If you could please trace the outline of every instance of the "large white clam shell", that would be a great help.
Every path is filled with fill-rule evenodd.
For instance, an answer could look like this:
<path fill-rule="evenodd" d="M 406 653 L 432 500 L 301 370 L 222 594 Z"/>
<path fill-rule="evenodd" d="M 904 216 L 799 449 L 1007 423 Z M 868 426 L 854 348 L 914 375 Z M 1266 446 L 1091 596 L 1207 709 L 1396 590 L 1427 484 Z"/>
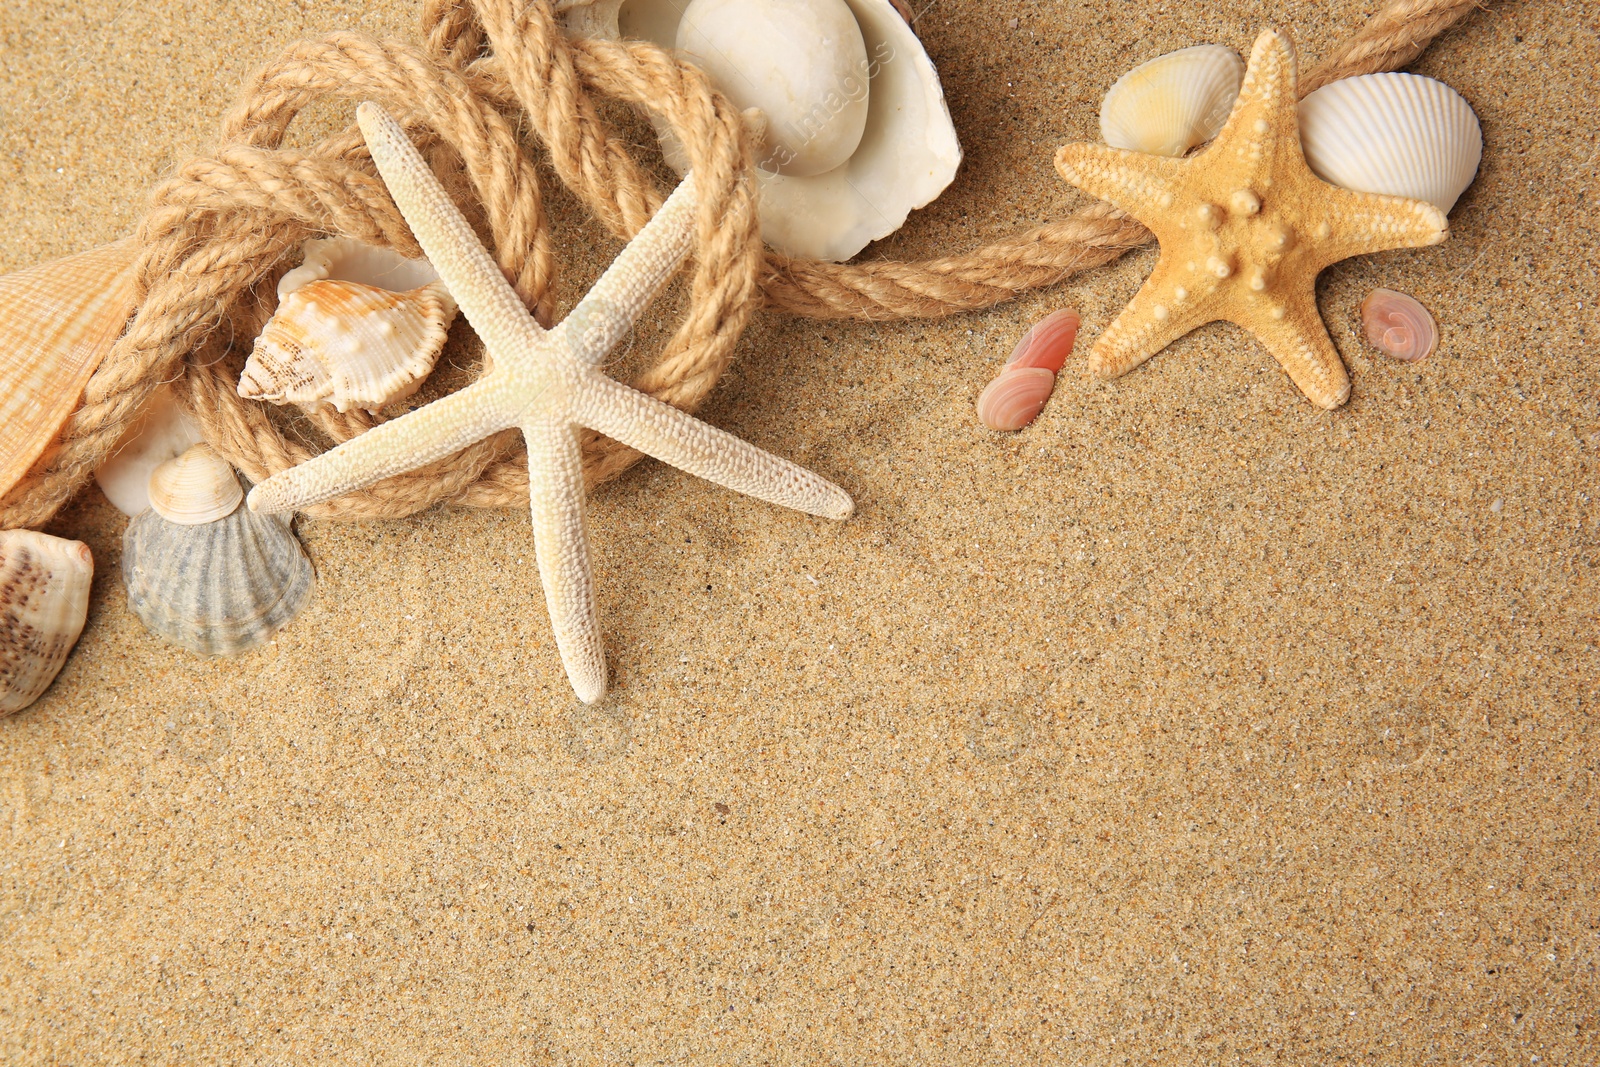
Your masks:
<path fill-rule="evenodd" d="M 1103 140 L 1113 147 L 1177 158 L 1216 136 L 1226 121 L 1242 83 L 1244 64 L 1235 51 L 1219 45 L 1200 45 L 1168 53 L 1132 68 L 1114 83 L 1103 100 L 1099 114 Z"/>
<path fill-rule="evenodd" d="M 868 244 L 901 228 L 910 211 L 932 202 L 954 179 L 962 155 L 936 71 L 918 38 L 890 0 L 845 0 L 856 20 L 867 56 L 867 116 L 858 147 L 843 164 L 810 177 L 761 171 L 758 205 L 764 240 L 777 250 L 790 255 L 836 261 L 848 260 Z M 668 48 L 675 47 L 685 4 L 680 0 L 557 0 L 570 33 L 580 36 L 644 38 Z M 815 101 L 806 110 L 832 107 L 827 101 Z M 674 161 L 670 144 L 667 158 L 681 168 L 683 160 Z"/>
<path fill-rule="evenodd" d="M 151 476 L 148 494 L 151 508 L 168 521 L 182 525 L 198 525 L 216 521 L 232 513 L 243 500 L 243 491 L 232 467 L 207 444 L 201 443 L 193 446 L 180 455 L 159 465 Z"/>
<path fill-rule="evenodd" d="M 23 710 L 39 697 L 55 678 L 84 628 L 93 573 L 93 558 L 86 544 L 28 530 L 0 531 L 0 716 Z"/>
<path fill-rule="evenodd" d="M 1298 106 L 1302 144 L 1309 167 L 1323 179 L 1347 189 L 1425 200 L 1447 213 L 1475 177 L 1482 155 L 1482 129 L 1470 105 L 1454 89 L 1434 79 L 1403 73 L 1382 73 L 1337 80 L 1306 96 Z"/>
<path fill-rule="evenodd" d="M 240 505 L 223 518 L 195 526 L 171 522 L 152 507 L 132 521 L 124 534 L 122 568 L 130 608 L 153 633 L 172 643 L 204 655 L 233 655 L 262 644 L 306 606 L 313 591 L 315 573 L 285 517 L 256 513 Z"/>
<path fill-rule="evenodd" d="M 375 410 L 414 393 L 434 367 L 457 309 L 454 300 L 427 261 L 406 259 L 390 251 L 344 238 L 306 242 L 304 264 L 285 274 L 279 285 L 280 305 L 262 331 L 240 378 L 238 393 L 246 398 L 311 406 L 329 402 L 342 413 L 353 407 Z"/>
<path fill-rule="evenodd" d="M 135 251 L 131 241 L 122 241 L 0 277 L 0 497 L 12 489 L 53 444 L 63 423 L 78 405 L 86 382 L 121 332 L 133 310 L 133 263 Z"/>

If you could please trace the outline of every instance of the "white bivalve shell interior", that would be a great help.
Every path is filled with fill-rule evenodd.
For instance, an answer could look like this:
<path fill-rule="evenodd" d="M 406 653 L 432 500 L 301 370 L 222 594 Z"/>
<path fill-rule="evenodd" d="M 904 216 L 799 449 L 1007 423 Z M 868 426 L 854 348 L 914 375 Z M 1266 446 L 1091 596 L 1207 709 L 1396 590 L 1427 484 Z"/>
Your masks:
<path fill-rule="evenodd" d="M 125 433 L 114 451 L 95 473 L 96 483 L 111 503 L 126 516 L 135 517 L 150 506 L 148 490 L 152 474 L 158 466 L 203 440 L 199 425 L 187 414 L 166 385 L 153 391 L 141 415 Z"/>
<path fill-rule="evenodd" d="M 642 38 L 669 48 L 718 52 L 715 58 L 688 56 L 705 68 L 719 89 L 742 108 L 760 108 L 766 130 L 758 205 L 764 240 L 779 252 L 841 262 L 903 225 L 910 211 L 934 200 L 954 179 L 962 154 L 934 66 L 914 33 L 889 0 L 697 0 L 685 5 L 679 0 L 570 0 L 560 4 L 568 31 L 578 36 Z M 846 8 L 860 36 L 861 52 L 854 51 L 854 37 L 841 29 Z M 686 161 L 670 142 L 663 146 L 669 162 L 682 171 Z M 852 139 L 856 144 L 843 161 L 813 174 L 807 171 L 833 163 Z M 805 75 L 793 74 L 797 62 L 808 65 Z"/>
<path fill-rule="evenodd" d="M 1114 83 L 1102 102 L 1099 118 L 1103 140 L 1112 147 L 1159 155 L 1177 157 L 1215 137 L 1225 123 L 1243 81 L 1244 63 L 1234 51 L 1219 45 L 1200 45 L 1165 54 L 1132 68 Z"/>
<path fill-rule="evenodd" d="M 1337 80 L 1309 94 L 1300 102 L 1299 113 L 1303 149 L 1310 168 L 1328 182 L 1355 190 L 1425 200 L 1447 213 L 1475 177 L 1482 155 L 1482 129 L 1470 105 L 1454 89 L 1434 79 L 1403 73 L 1383 73 Z"/>

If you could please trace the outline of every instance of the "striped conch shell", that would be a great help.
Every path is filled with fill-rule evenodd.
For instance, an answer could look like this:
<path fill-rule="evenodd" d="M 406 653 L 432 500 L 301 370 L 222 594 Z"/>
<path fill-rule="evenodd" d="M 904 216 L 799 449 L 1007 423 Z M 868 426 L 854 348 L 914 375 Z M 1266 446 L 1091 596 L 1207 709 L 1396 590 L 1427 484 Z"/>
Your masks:
<path fill-rule="evenodd" d="M 85 625 L 94 561 L 86 544 L 27 530 L 0 531 L 0 716 L 26 708 L 46 690 L 62 667 Z"/>
<path fill-rule="evenodd" d="M 155 635 L 203 655 L 233 655 L 261 645 L 306 606 L 313 592 L 314 570 L 285 518 L 257 513 L 241 505 L 243 493 L 233 469 L 204 443 L 156 469 L 150 490 L 151 508 L 133 520 L 124 534 L 122 568 L 130 608 Z"/>
<path fill-rule="evenodd" d="M 5 496 L 54 445 L 61 427 L 80 402 L 84 386 L 123 329 L 134 308 L 132 265 L 136 251 L 131 241 L 125 240 L 0 277 L 0 496 Z"/>
<path fill-rule="evenodd" d="M 304 265 L 286 274 L 279 284 L 280 306 L 261 332 L 237 388 L 241 397 L 307 406 L 330 402 L 340 413 L 356 407 L 375 411 L 416 391 L 433 368 L 457 310 L 455 302 L 427 261 L 405 259 L 390 251 L 346 239 L 307 242 Z"/>

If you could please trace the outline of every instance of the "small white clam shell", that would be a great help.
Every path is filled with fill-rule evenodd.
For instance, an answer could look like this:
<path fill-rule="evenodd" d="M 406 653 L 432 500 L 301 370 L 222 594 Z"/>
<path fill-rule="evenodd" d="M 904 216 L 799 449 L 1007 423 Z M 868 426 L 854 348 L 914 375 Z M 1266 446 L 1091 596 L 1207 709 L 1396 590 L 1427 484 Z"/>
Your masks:
<path fill-rule="evenodd" d="M 357 407 L 375 410 L 414 393 L 432 370 L 456 313 L 456 304 L 441 282 L 432 282 L 403 293 L 347 280 L 317 280 L 288 292 L 261 333 L 241 375 L 238 390 L 241 397 L 305 405 L 328 402 L 341 412 Z"/>
<path fill-rule="evenodd" d="M 162 386 L 154 391 L 140 416 L 124 435 L 116 449 L 95 473 L 96 483 L 111 503 L 129 517 L 136 516 L 150 506 L 149 485 L 152 474 L 159 465 L 179 455 L 203 439 L 199 426 L 179 404 L 169 388 Z"/>
<path fill-rule="evenodd" d="M 243 491 L 232 467 L 207 444 L 201 443 L 193 446 L 180 455 L 159 465 L 152 474 L 149 486 L 150 507 L 169 522 L 184 525 L 198 525 L 216 521 L 232 513 L 243 500 Z"/>
<path fill-rule="evenodd" d="M 1482 155 L 1482 129 L 1470 105 L 1454 89 L 1434 79 L 1403 73 L 1383 73 L 1338 80 L 1311 93 L 1300 102 L 1299 117 L 1303 150 L 1312 170 L 1330 183 L 1360 191 L 1426 200 L 1447 213 L 1475 177 Z"/>
<path fill-rule="evenodd" d="M 707 73 L 739 109 L 757 108 L 765 117 L 765 143 L 761 150 L 763 168 L 787 175 L 808 176 L 829 171 L 847 161 L 860 144 L 868 113 L 867 51 L 856 19 L 844 0 L 691 0 L 676 31 L 677 48 Z"/>
<path fill-rule="evenodd" d="M 123 539 L 122 576 L 127 589 L 129 607 L 154 634 L 202 655 L 233 655 L 261 645 L 308 604 L 314 588 L 314 570 L 285 518 L 260 514 L 238 506 L 226 517 L 196 526 L 170 522 L 152 507 L 129 523 Z"/>
<path fill-rule="evenodd" d="M 1400 361 L 1413 362 L 1426 358 L 1436 347 L 1439 337 L 1437 326 L 1432 316 L 1422 304 L 1407 294 L 1381 287 L 1373 290 L 1361 305 L 1364 335 L 1369 343 L 1385 354 Z"/>
<path fill-rule="evenodd" d="M 55 678 L 84 628 L 93 573 L 93 558 L 86 544 L 27 530 L 0 531 L 0 716 L 23 710 L 39 697 Z"/>
<path fill-rule="evenodd" d="M 1163 55 L 1134 67 L 1115 82 L 1103 100 L 1099 114 L 1103 140 L 1113 147 L 1153 154 L 1176 157 L 1213 138 L 1225 123 L 1242 83 L 1244 64 L 1235 51 L 1219 45 L 1198 45 Z"/>
<path fill-rule="evenodd" d="M 917 36 L 890 0 L 844 0 L 855 18 L 866 53 L 867 115 L 859 145 L 842 164 L 821 173 L 806 175 L 761 172 L 758 205 L 764 241 L 783 254 L 837 261 L 849 260 L 870 242 L 900 229 L 911 211 L 932 202 L 953 180 L 963 157 L 935 67 Z M 678 0 L 556 0 L 569 32 L 579 36 L 644 38 L 667 48 L 674 47 L 685 4 Z M 666 137 L 662 146 L 668 162 L 682 171 L 688 162 Z M 839 101 L 814 101 L 826 110 L 847 103 L 848 93 Z"/>

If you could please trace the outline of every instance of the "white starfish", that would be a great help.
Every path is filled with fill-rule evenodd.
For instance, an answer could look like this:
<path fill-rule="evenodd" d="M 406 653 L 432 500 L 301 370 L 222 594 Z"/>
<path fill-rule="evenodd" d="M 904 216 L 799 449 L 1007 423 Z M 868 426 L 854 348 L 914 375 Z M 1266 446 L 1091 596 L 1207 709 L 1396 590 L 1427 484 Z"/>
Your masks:
<path fill-rule="evenodd" d="M 307 507 L 434 461 L 509 427 L 521 428 L 528 448 L 531 507 L 537 560 L 559 652 L 576 694 L 587 703 L 599 700 L 607 690 L 604 652 L 595 610 L 577 430 L 587 427 L 693 474 L 772 503 L 833 519 L 847 519 L 854 511 L 850 496 L 829 481 L 605 376 L 597 365 L 628 330 L 688 252 L 695 211 L 694 178 L 689 174 L 570 315 L 549 333 L 535 322 L 401 128 L 380 107 L 368 101 L 358 108 L 358 120 L 377 167 L 424 251 L 488 349 L 493 369 L 477 382 L 264 481 L 248 495 L 251 509 L 272 513 Z"/>

